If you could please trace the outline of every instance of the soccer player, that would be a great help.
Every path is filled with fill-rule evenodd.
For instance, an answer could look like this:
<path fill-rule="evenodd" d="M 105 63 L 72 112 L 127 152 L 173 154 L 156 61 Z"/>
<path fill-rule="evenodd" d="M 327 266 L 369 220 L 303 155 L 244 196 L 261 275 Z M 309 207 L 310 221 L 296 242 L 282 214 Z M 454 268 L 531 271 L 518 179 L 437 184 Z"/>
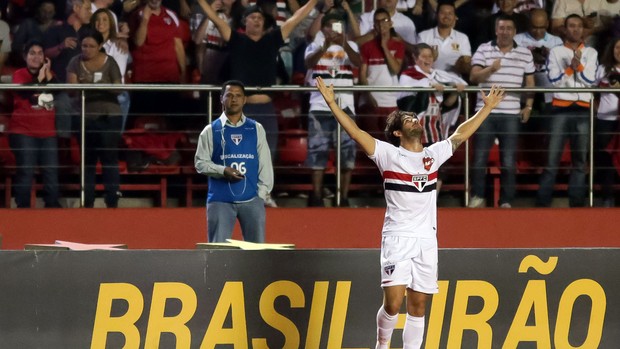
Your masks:
<path fill-rule="evenodd" d="M 487 95 L 482 94 L 484 105 L 473 117 L 461 124 L 449 138 L 426 147 L 422 145 L 421 138 L 423 130 L 415 114 L 410 112 L 394 111 L 387 117 L 386 135 L 390 143 L 378 140 L 359 128 L 353 120 L 336 104 L 333 86 L 327 87 L 321 78 L 317 76 L 316 85 L 336 119 L 350 136 L 376 164 L 383 177 L 387 207 L 382 232 L 381 261 L 381 285 L 384 294 L 383 303 L 377 314 L 377 349 L 387 349 L 406 292 L 407 298 L 407 316 L 403 334 L 403 344 L 406 349 L 420 348 L 423 338 L 426 303 L 432 294 L 438 293 L 437 273 L 438 251 L 436 233 L 437 229 L 436 214 L 436 192 L 437 172 L 440 166 L 451 157 L 455 150 L 475 132 L 491 112 L 504 97 L 504 89 L 494 85 Z"/>

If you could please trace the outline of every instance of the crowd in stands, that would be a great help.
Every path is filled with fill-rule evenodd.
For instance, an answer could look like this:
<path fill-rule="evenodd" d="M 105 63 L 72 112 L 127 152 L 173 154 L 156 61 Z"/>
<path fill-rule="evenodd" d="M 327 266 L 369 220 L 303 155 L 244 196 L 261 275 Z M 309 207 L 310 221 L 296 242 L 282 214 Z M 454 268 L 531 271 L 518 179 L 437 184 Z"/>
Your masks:
<path fill-rule="evenodd" d="M 313 85 L 317 75 L 335 86 L 367 85 L 372 86 L 434 87 L 434 93 L 386 92 L 338 93 L 339 103 L 370 134 L 381 139 L 386 117 L 392 110 L 403 109 L 416 112 L 425 128 L 427 144 L 444 139 L 463 113 L 462 90 L 465 86 L 490 87 L 494 83 L 512 87 L 620 87 L 620 0 L 382 0 L 361 2 L 352 0 L 8 0 L 0 10 L 0 73 L 13 74 L 13 82 L 29 84 L 62 83 L 220 84 L 229 79 L 241 80 L 246 86 Z M 510 94 L 474 139 L 474 159 L 471 208 L 487 206 L 485 188 L 489 150 L 498 138 L 501 157 L 501 207 L 510 207 L 515 196 L 516 154 L 519 134 L 525 130 L 548 133 L 548 150 L 536 205 L 550 207 L 556 177 L 565 142 L 570 140 L 572 165 L 569 183 L 569 205 L 577 207 L 586 205 L 590 93 L 566 93 Z M 141 115 L 164 115 L 172 130 L 201 130 L 204 126 L 208 95 L 165 91 L 106 91 L 87 95 L 86 143 L 87 166 L 94 168 L 101 160 L 108 207 L 117 207 L 119 197 L 118 154 L 112 144 L 120 142 L 122 133 Z M 34 168 L 51 164 L 44 151 L 57 151 L 79 133 L 79 93 L 54 92 L 52 108 L 44 104 L 46 94 L 34 90 L 30 95 L 15 92 L 13 105 L 3 113 L 13 115 L 10 122 L 11 141 L 18 165 L 29 170 L 17 172 L 15 196 L 19 207 L 30 207 L 29 190 Z M 312 188 L 308 206 L 323 206 L 323 179 L 331 147 L 335 147 L 335 124 L 319 94 L 299 99 L 307 112 L 308 152 L 306 166 L 312 169 Z M 615 206 L 613 188 L 616 177 L 613 155 L 607 151 L 616 141 L 614 135 L 618 133 L 618 96 L 613 92 L 596 94 L 595 153 L 596 183 L 602 186 L 603 206 Z M 264 125 L 273 161 L 277 164 L 280 129 L 277 114 L 282 95 L 260 92 L 249 94 L 244 113 Z M 349 205 L 348 193 L 356 155 L 350 139 L 343 134 L 341 205 Z M 48 207 L 58 207 L 57 173 L 51 173 L 46 187 Z M 88 172 L 88 206 L 93 206 L 95 171 Z M 214 116 L 220 108 L 217 93 L 213 98 Z M 447 86 L 457 87 L 457 93 L 443 93 Z M 33 133 L 32 127 L 46 127 Z"/>

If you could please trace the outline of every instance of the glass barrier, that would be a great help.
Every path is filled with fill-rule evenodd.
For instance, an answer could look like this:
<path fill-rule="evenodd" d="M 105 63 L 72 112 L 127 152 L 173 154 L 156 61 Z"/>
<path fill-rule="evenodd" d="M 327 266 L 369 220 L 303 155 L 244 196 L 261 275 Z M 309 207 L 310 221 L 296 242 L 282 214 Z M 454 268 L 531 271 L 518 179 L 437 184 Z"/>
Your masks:
<path fill-rule="evenodd" d="M 47 85 L 44 92 L 54 95 L 56 137 L 48 135 L 49 121 L 45 121 L 45 98 L 32 102 L 40 121 L 25 129 L 13 116 L 14 95 L 37 87 L 0 84 L 5 97 L 0 104 L 0 189 L 2 207 L 61 207 L 203 206 L 206 200 L 207 177 L 197 174 L 193 163 L 199 134 L 209 122 L 220 115 L 219 86 L 184 85 Z M 593 105 L 580 111 L 579 123 L 563 124 L 557 110 L 543 103 L 536 107 L 528 123 L 512 122 L 510 129 L 499 115 L 500 120 L 489 121 L 440 168 L 439 207 L 501 207 L 566 206 L 613 206 L 617 187 L 618 122 L 598 119 Z M 276 86 L 269 88 L 247 88 L 248 92 L 261 91 L 271 94 L 275 114 L 266 116 L 247 115 L 269 124 L 267 131 L 273 158 L 275 181 L 272 197 L 279 206 L 383 206 L 383 180 L 375 165 L 358 147 L 352 148 L 345 134 L 336 132 L 321 134 L 318 130 L 334 127 L 333 120 L 309 111 L 311 87 Z M 356 86 L 336 91 L 353 91 L 355 96 L 355 120 L 360 127 L 382 141 L 387 113 L 364 104 L 363 93 L 370 91 L 402 91 L 402 88 Z M 447 135 L 474 113 L 478 88 L 470 86 L 462 96 L 460 109 L 444 120 Z M 96 95 L 114 96 L 116 103 L 111 114 L 105 105 L 92 105 L 88 100 Z M 554 91 L 559 89 L 508 89 L 517 93 Z M 611 89 L 584 89 L 588 92 L 613 93 Z M 428 93 L 432 89 L 411 89 Z M 339 143 L 334 137 L 344 137 Z"/>

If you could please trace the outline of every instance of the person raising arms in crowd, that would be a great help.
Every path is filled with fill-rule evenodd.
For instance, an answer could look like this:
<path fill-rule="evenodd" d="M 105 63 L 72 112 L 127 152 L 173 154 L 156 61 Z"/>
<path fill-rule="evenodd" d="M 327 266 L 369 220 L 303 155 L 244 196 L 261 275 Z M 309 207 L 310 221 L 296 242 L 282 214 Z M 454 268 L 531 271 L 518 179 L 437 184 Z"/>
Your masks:
<path fill-rule="evenodd" d="M 242 34 L 232 29 L 228 22 L 220 17 L 216 11 L 204 0 L 198 0 L 198 3 L 205 12 L 207 16 L 215 25 L 220 33 L 223 40 L 228 43 L 229 57 L 229 68 L 228 75 L 230 79 L 242 81 L 246 86 L 257 86 L 268 87 L 276 84 L 277 68 L 277 59 L 280 48 L 298 24 L 305 18 L 317 4 L 317 0 L 310 0 L 298 10 L 279 27 L 271 30 L 265 26 L 267 17 L 259 6 L 254 5 L 247 8 L 244 15 L 245 33 Z M 270 95 L 264 92 L 258 92 L 252 94 L 248 94 L 244 112 L 253 117 L 265 127 L 272 158 L 276 156 L 278 133 L 277 115 Z"/>
<path fill-rule="evenodd" d="M 423 341 L 426 305 L 430 295 L 438 293 L 438 258 L 436 205 L 437 195 L 436 190 L 437 172 L 440 166 L 451 157 L 455 150 L 473 134 L 504 97 L 504 90 L 497 86 L 491 87 L 490 92 L 482 97 L 484 105 L 474 116 L 461 124 L 449 138 L 428 147 L 423 146 L 421 138 L 423 132 L 421 124 L 414 113 L 395 111 L 388 116 L 386 133 L 389 143 L 374 138 L 358 127 L 354 120 L 336 104 L 333 86 L 326 86 L 323 80 L 318 76 L 316 85 L 336 119 L 349 135 L 376 164 L 383 177 L 387 207 L 382 232 L 381 255 L 381 285 L 384 294 L 383 303 L 377 314 L 377 349 L 387 349 L 403 300 L 407 294 L 407 315 L 403 333 L 404 348 L 412 349 L 420 347 Z"/>

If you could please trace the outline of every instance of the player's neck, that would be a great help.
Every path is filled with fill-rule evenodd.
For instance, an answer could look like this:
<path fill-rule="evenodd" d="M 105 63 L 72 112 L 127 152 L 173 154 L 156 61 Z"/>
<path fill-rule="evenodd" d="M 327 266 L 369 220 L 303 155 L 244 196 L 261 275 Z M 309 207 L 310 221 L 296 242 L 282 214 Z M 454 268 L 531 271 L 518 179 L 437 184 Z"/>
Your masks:
<path fill-rule="evenodd" d="M 424 147 L 423 146 L 419 138 L 415 138 L 409 139 L 401 138 L 401 141 L 400 146 L 407 150 L 411 152 L 422 152 Z"/>

